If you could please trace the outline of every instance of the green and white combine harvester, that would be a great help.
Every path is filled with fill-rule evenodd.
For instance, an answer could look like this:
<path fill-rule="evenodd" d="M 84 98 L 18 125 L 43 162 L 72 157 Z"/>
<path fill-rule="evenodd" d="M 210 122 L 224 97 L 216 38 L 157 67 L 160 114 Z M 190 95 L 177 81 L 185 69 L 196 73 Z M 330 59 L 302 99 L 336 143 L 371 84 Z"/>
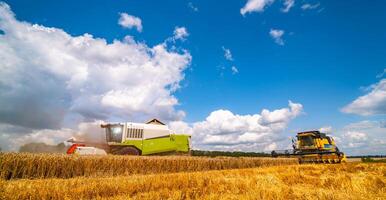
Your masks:
<path fill-rule="evenodd" d="M 156 119 L 153 119 L 146 123 L 134 123 L 130 122 L 124 123 L 112 123 L 102 124 L 101 127 L 105 129 L 106 137 L 106 143 L 102 145 L 104 150 L 111 154 L 126 155 L 142 155 L 165 154 L 189 154 L 191 146 L 191 136 L 186 134 L 177 134 L 168 128 L 168 126 Z M 87 144 L 87 142 L 74 142 L 73 146 L 66 152 L 69 154 L 94 154 L 96 148 L 89 146 L 97 146 L 101 147 L 101 145 L 97 145 Z"/>
<path fill-rule="evenodd" d="M 80 142 L 73 139 L 67 141 L 74 144 L 67 150 L 67 154 L 90 155 L 103 155 L 107 152 L 112 154 L 123 155 L 145 155 L 168 154 L 190 154 L 191 146 L 191 136 L 186 134 L 177 134 L 168 128 L 168 126 L 156 119 L 152 119 L 146 123 L 134 123 L 130 122 L 122 123 L 112 123 L 102 124 L 101 128 L 105 129 L 106 138 L 106 142 L 102 143 L 98 143 Z"/>

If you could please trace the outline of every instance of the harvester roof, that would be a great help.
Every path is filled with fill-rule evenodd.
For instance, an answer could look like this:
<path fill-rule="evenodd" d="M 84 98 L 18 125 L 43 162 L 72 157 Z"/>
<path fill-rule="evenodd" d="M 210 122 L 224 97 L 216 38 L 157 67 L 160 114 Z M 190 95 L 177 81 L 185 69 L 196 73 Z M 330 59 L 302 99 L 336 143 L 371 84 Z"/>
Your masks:
<path fill-rule="evenodd" d="M 164 123 L 159 120 L 155 118 L 153 119 L 152 119 L 146 122 L 146 124 L 151 124 L 162 125 L 166 125 Z"/>
<path fill-rule="evenodd" d="M 325 138 L 327 137 L 325 133 L 322 133 L 318 131 L 304 131 L 306 132 L 301 132 L 297 133 L 298 138 L 299 137 L 306 136 L 314 136 L 320 138 Z"/>

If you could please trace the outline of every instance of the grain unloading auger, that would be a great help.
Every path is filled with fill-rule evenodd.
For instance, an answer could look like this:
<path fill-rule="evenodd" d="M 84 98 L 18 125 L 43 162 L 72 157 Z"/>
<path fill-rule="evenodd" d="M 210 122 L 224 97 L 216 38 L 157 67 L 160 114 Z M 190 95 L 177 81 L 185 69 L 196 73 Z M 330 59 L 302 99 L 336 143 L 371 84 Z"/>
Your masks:
<path fill-rule="evenodd" d="M 272 151 L 271 153 L 273 157 L 298 157 L 300 163 L 337 163 L 346 162 L 346 157 L 344 153 L 339 151 L 338 147 L 337 147 L 333 138 L 325 134 L 318 131 L 307 131 L 305 132 L 301 132 L 297 133 L 297 139 L 295 142 L 293 139 L 293 150 L 277 151 Z"/>

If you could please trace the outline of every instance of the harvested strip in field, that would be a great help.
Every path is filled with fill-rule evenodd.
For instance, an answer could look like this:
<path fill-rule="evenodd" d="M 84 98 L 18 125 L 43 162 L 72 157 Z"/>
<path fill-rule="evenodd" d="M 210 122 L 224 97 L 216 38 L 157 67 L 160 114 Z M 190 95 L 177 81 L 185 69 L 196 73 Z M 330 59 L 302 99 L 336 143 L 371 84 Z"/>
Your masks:
<path fill-rule="evenodd" d="M 91 177 L 102 177 L 138 174 L 168 173 L 179 172 L 187 172 L 213 170 L 246 168 L 281 165 L 296 164 L 298 160 L 287 158 L 242 158 L 220 157 L 216 158 L 200 157 L 176 156 L 151 156 L 147 157 L 133 156 L 115 156 L 111 155 L 105 156 L 80 156 L 56 154 L 39 154 L 17 153 L 0 154 L 0 178 L 7 180 L 21 178 L 31 179 L 44 178 L 69 178 L 82 176 Z"/>
<path fill-rule="evenodd" d="M 85 178 L 85 177 L 66 179 L 17 180 L 2 181 L 3 189 L 0 195 L 6 199 L 109 199 L 237 199 L 345 199 L 386 199 L 386 164 L 378 164 L 348 163 L 337 165 L 296 165 L 265 167 L 249 169 L 220 170 L 200 172 L 187 172 L 167 174 L 135 175 L 123 177 L 101 178 Z"/>

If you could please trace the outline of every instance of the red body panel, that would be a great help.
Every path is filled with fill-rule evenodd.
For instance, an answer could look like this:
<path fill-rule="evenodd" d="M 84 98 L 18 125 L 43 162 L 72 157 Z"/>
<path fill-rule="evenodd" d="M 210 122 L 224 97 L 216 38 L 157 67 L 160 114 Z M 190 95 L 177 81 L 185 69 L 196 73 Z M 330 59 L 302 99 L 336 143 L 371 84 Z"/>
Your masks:
<path fill-rule="evenodd" d="M 83 147 L 87 145 L 84 144 L 75 144 L 71 145 L 69 149 L 68 149 L 66 153 L 69 154 L 73 154 L 76 148 L 79 146 Z"/>

